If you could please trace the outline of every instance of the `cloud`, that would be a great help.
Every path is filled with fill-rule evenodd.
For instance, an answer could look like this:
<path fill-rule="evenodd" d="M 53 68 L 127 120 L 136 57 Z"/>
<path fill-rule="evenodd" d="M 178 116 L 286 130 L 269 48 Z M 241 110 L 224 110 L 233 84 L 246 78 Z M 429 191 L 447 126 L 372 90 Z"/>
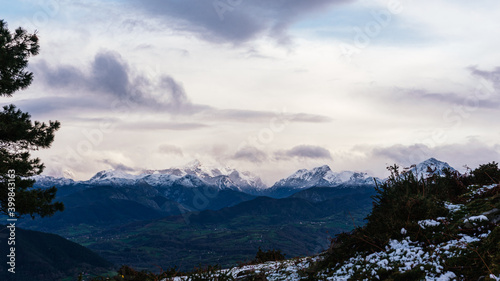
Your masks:
<path fill-rule="evenodd" d="M 96 94 L 92 99 L 98 99 L 109 107 L 110 100 L 112 101 L 131 104 L 149 109 L 165 111 L 171 114 L 191 114 L 208 108 L 192 104 L 188 98 L 182 86 L 170 76 L 166 75 L 158 77 L 158 81 L 153 81 L 143 76 L 134 74 L 130 67 L 122 57 L 118 53 L 109 51 L 97 53 L 87 73 L 73 66 L 62 65 L 55 67 L 48 66 L 46 62 L 42 61 L 35 66 L 35 71 L 37 71 L 48 86 L 59 88 L 85 90 Z"/>
<path fill-rule="evenodd" d="M 470 70 L 473 75 L 481 77 L 493 83 L 493 84 L 497 90 L 500 89 L 500 67 L 496 67 L 493 71 L 488 71 L 480 70 L 476 67 L 469 67 L 468 69 Z"/>
<path fill-rule="evenodd" d="M 397 144 L 392 146 L 386 147 L 381 147 L 373 148 L 371 154 L 376 157 L 388 158 L 392 161 L 399 164 L 406 165 L 416 164 L 421 162 L 434 156 L 435 151 L 431 150 L 431 148 L 426 145 L 422 144 L 404 145 Z"/>
<path fill-rule="evenodd" d="M 182 149 L 180 147 L 173 145 L 165 144 L 163 144 L 159 146 L 158 151 L 163 154 L 172 155 L 184 156 Z"/>
<path fill-rule="evenodd" d="M 162 122 L 144 121 L 142 122 L 129 122 L 116 126 L 120 129 L 123 129 L 137 131 L 141 131 L 146 130 L 150 131 L 161 130 L 168 130 L 181 131 L 194 130 L 203 128 L 208 127 L 207 125 L 200 123 L 175 122 Z"/>
<path fill-rule="evenodd" d="M 275 158 L 278 160 L 286 160 L 294 157 L 304 159 L 333 159 L 328 149 L 318 146 L 310 145 L 300 145 L 292 148 L 288 150 L 283 151 L 279 151 L 275 153 Z"/>
<path fill-rule="evenodd" d="M 264 36 L 269 36 L 284 45 L 291 41 L 287 33 L 288 28 L 299 19 L 315 12 L 322 11 L 335 4 L 350 2 L 350 0 L 279 0 L 275 1 L 261 0 L 216 0 L 212 1 L 198 0 L 187 1 L 137 0 L 129 0 L 133 5 L 151 15 L 159 17 L 165 20 L 169 27 L 180 31 L 192 33 L 203 39 L 211 42 L 240 44 Z"/>
<path fill-rule="evenodd" d="M 261 163 L 267 160 L 267 154 L 262 151 L 252 146 L 245 146 L 236 152 L 234 156 L 231 158 L 238 160 L 244 160 L 249 161 L 255 163 Z"/>
<path fill-rule="evenodd" d="M 493 109 L 497 108 L 500 104 L 490 98 L 486 99 L 484 95 L 479 95 L 475 96 L 470 94 L 470 92 L 466 95 L 462 95 L 455 93 L 445 93 L 433 92 L 423 89 L 402 89 L 398 92 L 405 93 L 405 99 L 400 99 L 400 101 L 408 102 L 412 103 L 426 101 L 436 103 L 440 103 L 448 105 L 455 105 L 459 106 L 489 109 Z"/>
<path fill-rule="evenodd" d="M 236 122 L 269 122 L 278 118 L 280 122 L 326 123 L 332 121 L 330 117 L 319 115 L 303 113 L 277 113 L 273 112 L 243 109 L 220 109 L 205 105 L 201 105 L 192 103 L 182 85 L 172 77 L 167 75 L 158 76 L 156 81 L 140 75 L 135 75 L 134 71 L 118 53 L 109 51 L 97 53 L 86 72 L 74 66 L 62 65 L 53 67 L 42 61 L 35 65 L 34 69 L 48 87 L 68 90 L 79 94 L 45 97 L 36 100 L 26 101 L 28 107 L 37 112 L 45 112 L 57 110 L 75 110 L 83 107 L 91 111 L 109 111 L 125 113 L 152 111 L 157 113 L 183 116 L 188 115 L 206 122 L 222 120 Z M 160 129 L 192 129 L 201 128 L 207 126 L 200 123 L 156 123 L 146 124 L 141 129 L 147 128 Z M 86 94 L 81 95 L 79 91 Z"/>
<path fill-rule="evenodd" d="M 370 157 L 383 158 L 392 161 L 386 164 L 391 165 L 395 163 L 407 166 L 419 163 L 433 157 L 439 160 L 447 162 L 455 168 L 460 169 L 465 165 L 474 168 L 481 164 L 493 161 L 498 161 L 500 158 L 500 145 L 489 145 L 475 138 L 471 138 L 465 143 L 448 144 L 431 147 L 425 144 L 401 145 L 394 145 L 386 147 L 379 147 L 371 149 Z"/>
<path fill-rule="evenodd" d="M 331 122 L 333 119 L 327 116 L 302 113 L 297 113 L 275 112 L 251 110 L 233 109 L 210 109 L 212 110 L 207 110 L 201 113 L 202 115 L 206 115 L 206 117 L 215 120 L 230 120 L 240 122 L 240 121 L 269 122 L 274 121 L 281 126 L 283 124 L 291 122 L 314 123 L 324 123 Z"/>
<path fill-rule="evenodd" d="M 127 172 L 133 172 L 136 170 L 132 168 L 123 164 L 114 162 L 114 161 L 108 159 L 104 159 L 103 161 L 102 159 L 102 163 L 106 164 L 112 167 L 112 169 Z"/>

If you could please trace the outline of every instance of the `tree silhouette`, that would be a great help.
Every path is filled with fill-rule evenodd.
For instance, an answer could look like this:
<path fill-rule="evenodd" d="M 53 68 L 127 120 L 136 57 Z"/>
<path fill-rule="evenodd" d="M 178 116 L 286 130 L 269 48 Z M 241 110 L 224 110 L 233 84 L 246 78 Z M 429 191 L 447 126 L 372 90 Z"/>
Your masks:
<path fill-rule="evenodd" d="M 60 125 L 59 121 L 51 121 L 47 124 L 36 121 L 32 122 L 29 114 L 21 111 L 12 104 L 4 107 L 0 114 L 0 213 L 13 217 L 21 217 L 28 214 L 33 218 L 38 214 L 42 217 L 52 215 L 57 211 L 61 211 L 65 208 L 61 202 L 53 202 L 57 189 L 53 187 L 45 189 L 33 189 L 34 180 L 29 177 L 41 174 L 44 168 L 39 158 L 31 158 L 30 152 L 43 148 L 49 148 L 54 139 L 54 132 L 59 129 Z M 16 91 L 27 88 L 33 80 L 33 73 L 25 70 L 28 64 L 28 57 L 37 55 L 39 51 L 38 37 L 34 34 L 29 34 L 26 30 L 19 28 L 12 33 L 7 29 L 7 24 L 0 19 L 0 96 L 10 97 Z"/>

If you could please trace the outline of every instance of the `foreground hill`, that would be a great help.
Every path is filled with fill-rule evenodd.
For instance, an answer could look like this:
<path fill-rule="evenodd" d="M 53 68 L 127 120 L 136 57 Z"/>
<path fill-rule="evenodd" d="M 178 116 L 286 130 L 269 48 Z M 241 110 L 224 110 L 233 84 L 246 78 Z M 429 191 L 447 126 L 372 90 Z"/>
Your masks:
<path fill-rule="evenodd" d="M 83 272 L 97 274 L 101 274 L 111 270 L 112 264 L 90 250 L 76 243 L 67 240 L 57 235 L 52 234 L 26 230 L 19 228 L 15 228 L 15 254 L 16 258 L 15 269 L 15 274 L 6 271 L 11 267 L 6 264 L 6 256 L 9 252 L 10 247 L 4 238 L 0 246 L 0 252 L 3 256 L 3 261 L 0 267 L 0 280 L 14 280 L 19 281 L 28 280 L 47 281 L 60 280 L 69 277 L 69 280 L 76 280 L 77 276 Z M 0 228 L 0 235 L 6 238 L 10 231 L 3 224 Z"/>

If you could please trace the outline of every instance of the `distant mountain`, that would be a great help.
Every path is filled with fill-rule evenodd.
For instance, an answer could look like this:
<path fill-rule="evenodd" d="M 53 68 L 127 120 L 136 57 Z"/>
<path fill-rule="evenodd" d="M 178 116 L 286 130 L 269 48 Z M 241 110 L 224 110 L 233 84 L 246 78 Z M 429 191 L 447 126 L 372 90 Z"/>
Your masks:
<path fill-rule="evenodd" d="M 35 185 L 36 187 L 45 188 L 49 188 L 53 186 L 65 186 L 74 185 L 75 181 L 71 179 L 65 178 L 58 178 L 50 176 L 40 175 L 36 175 L 38 176 L 31 177 L 36 181 Z"/>
<path fill-rule="evenodd" d="M 4 255 L 9 254 L 10 247 L 7 243 L 7 239 L 2 239 L 0 245 L 0 252 L 4 257 L 4 261 L 0 267 L 0 279 L 5 281 L 14 280 L 18 281 L 29 280 L 47 281 L 60 280 L 77 280 L 78 275 L 83 272 L 97 274 L 102 274 L 110 271 L 113 265 L 92 251 L 76 243 L 67 240 L 57 235 L 35 231 L 31 231 L 16 227 L 15 232 L 15 245 L 16 265 L 15 274 L 7 272 L 8 266 L 5 261 L 7 260 Z M 7 237 L 9 232 L 5 225 L 0 225 L 0 237 Z"/>
<path fill-rule="evenodd" d="M 325 165 L 323 166 L 317 167 L 310 170 L 304 169 L 299 170 L 290 176 L 275 183 L 270 189 L 266 191 L 269 196 L 274 197 L 278 197 L 280 198 L 289 196 L 294 193 L 313 187 L 354 187 L 359 186 L 374 185 L 376 178 L 370 177 L 365 173 L 359 172 L 345 171 L 337 173 L 332 171 L 329 166 Z"/>
<path fill-rule="evenodd" d="M 241 172 L 232 168 L 226 167 L 222 168 L 213 166 L 202 165 L 197 159 L 183 167 L 165 169 L 161 170 L 146 170 L 142 173 L 138 175 L 132 175 L 122 171 L 116 170 L 106 170 L 96 173 L 93 177 L 86 181 L 74 181 L 70 179 L 47 176 L 34 176 L 36 182 L 34 186 L 44 188 L 54 186 L 71 186 L 79 184 L 89 186 L 130 186 L 145 182 L 150 185 L 155 187 L 184 186 L 188 188 L 206 186 L 216 187 L 220 190 L 232 190 L 254 194 L 267 187 L 258 176 L 246 171 Z"/>
<path fill-rule="evenodd" d="M 246 192 L 252 192 L 267 188 L 267 187 L 259 177 L 249 172 L 240 172 L 232 168 L 226 167 L 221 168 L 221 167 L 210 166 L 201 164 L 197 159 L 183 167 L 179 168 L 173 168 L 161 170 L 149 170 L 145 171 L 145 174 L 156 175 L 169 175 L 179 177 L 184 177 L 187 175 L 192 175 L 211 185 L 217 186 L 221 189 L 229 189 Z"/>
<path fill-rule="evenodd" d="M 372 192 L 375 180 L 382 181 L 369 176 L 365 173 L 348 171 L 334 172 L 326 165 L 307 170 L 302 169 L 277 182 L 270 188 L 266 188 L 258 176 L 228 168 L 220 168 L 203 165 L 197 160 L 183 167 L 160 170 L 148 170 L 139 175 L 133 175 L 120 171 L 107 170 L 99 172 L 89 180 L 76 182 L 69 179 L 39 176 L 35 177 L 38 187 L 48 187 L 54 185 L 58 187 L 57 200 L 61 200 L 66 205 L 66 211 L 49 218 L 39 219 L 22 226 L 32 229 L 46 231 L 52 230 L 59 234 L 69 235 L 68 229 L 73 226 L 92 226 L 107 227 L 137 221 L 159 218 L 193 211 L 216 210 L 237 205 L 242 202 L 254 199 L 256 195 L 277 198 L 283 198 L 299 193 L 295 198 L 302 198 L 312 202 L 319 202 L 331 199 L 338 199 L 343 196 L 357 194 L 362 195 Z M 410 171 L 425 177 L 433 173 L 442 174 L 442 170 L 446 168 L 453 170 L 447 163 L 432 158 L 411 167 Z"/>
<path fill-rule="evenodd" d="M 418 177 L 419 178 L 426 178 L 436 174 L 443 177 L 444 173 L 443 170 L 448 169 L 451 171 L 456 172 L 456 170 L 447 163 L 445 162 L 440 161 L 434 158 L 430 158 L 418 164 L 410 166 L 408 172 L 412 173 Z"/>

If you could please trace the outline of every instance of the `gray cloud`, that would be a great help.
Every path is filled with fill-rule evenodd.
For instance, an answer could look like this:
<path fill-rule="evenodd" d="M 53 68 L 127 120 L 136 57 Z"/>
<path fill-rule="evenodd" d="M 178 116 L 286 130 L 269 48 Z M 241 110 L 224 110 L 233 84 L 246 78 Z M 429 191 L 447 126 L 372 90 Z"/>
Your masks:
<path fill-rule="evenodd" d="M 371 152 L 373 156 L 387 158 L 397 163 L 404 165 L 410 165 L 419 163 L 434 156 L 434 152 L 428 146 L 421 144 L 416 144 L 408 146 L 398 144 L 388 147 L 382 147 L 374 148 Z"/>
<path fill-rule="evenodd" d="M 149 14 L 163 18 L 168 24 L 169 28 L 190 32 L 205 40 L 220 43 L 228 42 L 238 44 L 249 41 L 259 36 L 270 36 L 280 43 L 285 44 L 290 41 L 287 31 L 288 27 L 301 18 L 315 12 L 322 11 L 332 5 L 352 1 L 350 0 L 279 0 L 275 1 L 261 0 L 236 0 L 230 1 L 226 0 L 204 1 L 206 0 L 176 1 L 148 0 L 143 1 L 135 0 L 129 0 L 133 5 Z"/>
<path fill-rule="evenodd" d="M 285 160 L 296 157 L 298 158 L 319 159 L 333 159 L 328 149 L 318 146 L 310 145 L 300 145 L 292 148 L 288 150 L 283 151 L 279 151 L 275 153 L 275 158 L 278 160 Z"/>
<path fill-rule="evenodd" d="M 104 159 L 103 161 L 102 159 L 102 163 L 104 163 L 112 167 L 112 169 L 121 171 L 126 172 L 133 172 L 136 170 L 132 168 L 123 164 L 114 162 L 114 161 L 108 159 Z"/>
<path fill-rule="evenodd" d="M 238 160 L 244 160 L 249 161 L 255 163 L 260 163 L 266 161 L 268 157 L 267 156 L 264 152 L 252 146 L 245 146 L 236 152 L 234 156 L 231 158 Z"/>
<path fill-rule="evenodd" d="M 323 123 L 333 121 L 330 117 L 312 114 L 300 113 L 278 113 L 266 111 L 235 109 L 219 109 L 204 105 L 198 105 L 191 102 L 182 85 L 169 75 L 159 76 L 156 82 L 141 75 L 134 75 L 134 72 L 122 57 L 117 53 L 108 51 L 97 54 L 86 72 L 73 66 L 62 65 L 53 68 L 43 61 L 34 66 L 34 70 L 48 87 L 65 89 L 71 91 L 84 91 L 86 95 L 68 95 L 53 97 L 46 97 L 36 100 L 27 101 L 29 107 L 36 111 L 46 112 L 58 110 L 73 110 L 83 108 L 94 111 L 119 111 L 129 113 L 140 111 L 152 111 L 174 115 L 189 115 L 207 121 L 262 122 L 269 122 L 277 118 L 282 122 Z M 178 123 L 172 124 L 159 123 L 150 124 L 138 129 L 150 128 L 157 129 L 190 129 L 201 128 L 206 125 L 195 123 Z"/>
<path fill-rule="evenodd" d="M 99 98 L 109 106 L 109 101 L 113 100 L 145 107 L 149 109 L 161 110 L 173 114 L 191 114 L 209 108 L 192 104 L 188 98 L 182 86 L 170 76 L 166 75 L 161 76 L 158 81 L 152 81 L 143 76 L 133 75 L 129 66 L 118 53 L 108 51 L 97 54 L 90 66 L 90 71 L 86 73 L 72 66 L 64 66 L 52 67 L 48 66 L 46 62 L 42 61 L 35 66 L 35 71 L 43 78 L 45 83 L 52 87 L 78 89 L 84 89 L 100 95 Z M 153 94 L 155 91 L 160 93 Z M 94 99 L 97 97 L 88 97 Z"/>
<path fill-rule="evenodd" d="M 500 67 L 496 67 L 493 71 L 486 71 L 480 70 L 476 67 L 469 67 L 468 69 L 470 70 L 473 75 L 481 77 L 493 83 L 494 86 L 496 90 L 500 90 Z"/>
<path fill-rule="evenodd" d="M 194 130 L 204 128 L 209 126 L 199 123 L 175 122 L 160 122 L 144 121 L 142 122 L 129 122 L 118 125 L 117 128 L 122 129 L 137 131 L 148 130 L 170 130 L 179 131 Z"/>
<path fill-rule="evenodd" d="M 486 109 L 497 109 L 500 103 L 492 97 L 485 98 L 483 94 L 475 96 L 473 92 L 469 92 L 465 95 L 451 92 L 447 93 L 432 92 L 425 89 L 410 89 L 398 88 L 396 91 L 386 95 L 385 98 L 402 103 L 409 103 L 413 104 L 417 103 L 428 102 L 439 103 L 451 106 L 458 105 L 456 106 L 474 107 Z"/>
<path fill-rule="evenodd" d="M 384 158 L 392 161 L 386 164 L 391 165 L 395 163 L 407 166 L 419 163 L 434 156 L 439 160 L 448 162 L 457 169 L 461 169 L 464 164 L 474 168 L 480 164 L 484 164 L 493 161 L 499 162 L 500 156 L 500 145 L 488 145 L 474 138 L 470 138 L 468 142 L 463 144 L 449 144 L 431 147 L 424 144 L 402 145 L 396 145 L 385 147 L 372 148 L 371 152 L 371 156 Z M 453 159 L 452 163 L 449 159 Z"/>
<path fill-rule="evenodd" d="M 163 154 L 183 156 L 183 152 L 181 148 L 177 146 L 173 145 L 165 144 L 163 144 L 159 146 L 158 151 Z"/>
<path fill-rule="evenodd" d="M 215 109 L 202 112 L 201 114 L 206 114 L 209 118 L 217 120 L 249 121 L 258 122 L 269 122 L 274 119 L 280 125 L 289 122 L 318 123 L 324 123 L 331 122 L 333 119 L 327 116 L 311 114 L 301 113 L 286 113 L 263 111 L 250 110 L 232 109 Z"/>

